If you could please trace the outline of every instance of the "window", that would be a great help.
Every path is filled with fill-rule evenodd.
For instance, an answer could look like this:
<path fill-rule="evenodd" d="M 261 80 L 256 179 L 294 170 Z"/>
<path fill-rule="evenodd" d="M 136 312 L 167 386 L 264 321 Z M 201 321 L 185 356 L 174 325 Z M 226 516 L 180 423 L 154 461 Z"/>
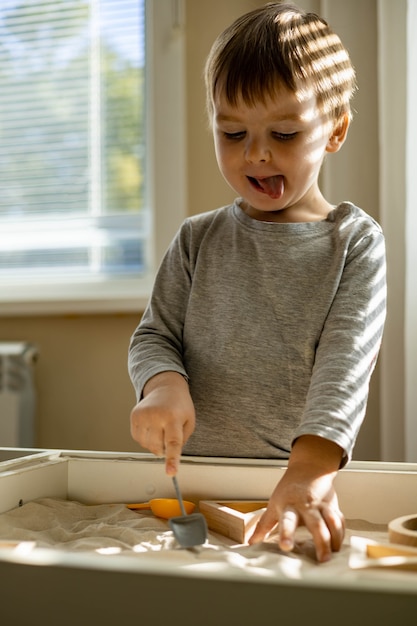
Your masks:
<path fill-rule="evenodd" d="M 156 145 L 159 123 L 155 116 L 165 112 L 156 106 L 158 82 L 152 75 L 170 72 L 180 78 L 181 37 L 178 33 L 178 1 L 159 0 L 157 10 L 153 3 L 141 0 L 3 0 L 0 10 L 0 175 L 3 190 L 0 196 L 0 299 L 7 311 L 102 310 L 140 309 L 146 297 L 162 250 L 158 250 L 155 226 L 164 219 L 155 206 L 157 194 L 152 191 L 158 177 L 154 162 L 160 148 Z M 182 217 L 174 211 L 168 222 L 169 239 Z M 171 46 L 161 52 L 157 48 L 169 32 Z M 180 110 L 173 105 L 168 118 Z M 181 79 L 174 89 L 181 90 Z M 177 98 L 172 91 L 167 97 Z"/>

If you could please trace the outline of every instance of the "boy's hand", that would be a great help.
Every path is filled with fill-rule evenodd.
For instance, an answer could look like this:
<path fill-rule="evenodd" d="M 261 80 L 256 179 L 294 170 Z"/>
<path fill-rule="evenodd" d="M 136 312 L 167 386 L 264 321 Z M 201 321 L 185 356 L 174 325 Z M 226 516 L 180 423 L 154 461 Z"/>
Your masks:
<path fill-rule="evenodd" d="M 318 562 L 330 560 L 332 551 L 338 551 L 342 545 L 345 529 L 344 517 L 339 508 L 337 496 L 333 486 L 333 482 L 341 462 L 342 450 L 336 444 L 318 437 L 305 435 L 296 441 L 286 472 L 276 487 L 271 497 L 266 511 L 259 521 L 249 543 L 260 542 L 279 522 L 279 547 L 285 551 L 291 551 L 294 546 L 296 527 L 304 524 L 313 537 Z"/>
<path fill-rule="evenodd" d="M 157 456 L 165 456 L 166 470 L 167 475 L 175 475 L 178 470 L 182 448 L 194 430 L 195 426 L 195 412 L 187 381 L 179 374 L 175 372 L 164 372 L 151 378 L 145 386 L 142 399 L 133 409 L 130 416 L 131 434 L 134 440 Z"/>

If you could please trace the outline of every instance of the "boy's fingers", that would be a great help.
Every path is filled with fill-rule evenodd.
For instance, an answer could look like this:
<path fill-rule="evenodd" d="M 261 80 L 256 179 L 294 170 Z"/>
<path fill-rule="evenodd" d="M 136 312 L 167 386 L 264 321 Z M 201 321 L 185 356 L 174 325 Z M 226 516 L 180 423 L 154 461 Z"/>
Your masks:
<path fill-rule="evenodd" d="M 305 524 L 312 536 L 316 550 L 317 561 L 321 562 L 328 561 L 331 557 L 332 552 L 339 550 L 342 544 L 345 530 L 344 519 L 341 513 L 326 507 L 321 510 L 312 510 L 309 515 L 305 517 Z"/>
<path fill-rule="evenodd" d="M 179 466 L 183 443 L 183 435 L 182 430 L 176 428 L 165 431 L 164 451 L 165 453 L 165 466 L 167 475 L 172 476 L 177 473 Z"/>
<path fill-rule="evenodd" d="M 264 538 L 272 529 L 276 525 L 277 521 L 276 514 L 267 509 L 258 522 L 252 535 L 249 540 L 249 544 L 261 542 Z"/>
<path fill-rule="evenodd" d="M 321 563 L 330 559 L 332 551 L 331 542 L 331 535 L 330 530 L 327 526 L 319 510 L 315 510 L 305 519 L 306 526 L 312 535 L 315 547 L 317 560 Z"/>
<path fill-rule="evenodd" d="M 345 534 L 345 520 L 343 515 L 338 509 L 337 511 L 331 508 L 323 508 L 322 515 L 324 520 L 330 532 L 331 538 L 331 547 L 332 551 L 339 551 L 342 545 Z"/>
<path fill-rule="evenodd" d="M 290 508 L 286 508 L 282 513 L 279 520 L 279 547 L 285 551 L 289 551 L 293 549 L 294 545 L 295 538 L 295 534 L 299 521 L 299 517 L 296 511 Z"/>
<path fill-rule="evenodd" d="M 180 460 L 181 452 L 181 446 L 175 447 L 177 446 L 172 446 L 168 448 L 167 447 L 167 451 L 165 455 L 165 462 L 166 474 L 170 476 L 174 475 L 178 472 Z"/>
<path fill-rule="evenodd" d="M 172 426 L 169 429 L 167 428 L 164 435 L 165 439 L 164 446 L 166 461 L 166 473 L 171 476 L 176 474 L 178 470 L 183 447 L 190 437 L 194 430 L 194 421 L 187 419 L 182 425 Z"/>

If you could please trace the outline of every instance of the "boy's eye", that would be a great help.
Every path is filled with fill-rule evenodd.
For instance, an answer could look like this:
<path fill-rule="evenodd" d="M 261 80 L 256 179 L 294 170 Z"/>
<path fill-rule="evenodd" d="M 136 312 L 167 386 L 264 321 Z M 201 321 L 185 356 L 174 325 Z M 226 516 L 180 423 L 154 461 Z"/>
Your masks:
<path fill-rule="evenodd" d="M 286 133 L 274 132 L 273 134 L 274 138 L 275 138 L 281 141 L 288 141 L 295 138 L 296 137 L 298 133 L 296 132 L 290 133 Z"/>
<path fill-rule="evenodd" d="M 229 140 L 236 141 L 237 141 L 244 138 L 246 133 L 244 132 L 246 131 L 241 131 L 237 132 L 232 132 L 234 133 L 229 132 L 225 132 L 223 133 L 225 138 Z"/>

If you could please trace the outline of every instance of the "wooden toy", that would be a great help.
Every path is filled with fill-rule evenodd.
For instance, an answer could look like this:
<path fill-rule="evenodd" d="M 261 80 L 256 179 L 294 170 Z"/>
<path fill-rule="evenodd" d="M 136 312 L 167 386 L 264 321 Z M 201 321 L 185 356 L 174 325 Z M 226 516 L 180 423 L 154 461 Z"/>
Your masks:
<path fill-rule="evenodd" d="M 215 501 L 204 500 L 199 502 L 199 509 L 206 519 L 209 529 L 220 534 L 236 541 L 242 544 L 247 543 L 259 519 L 266 509 L 267 501 L 263 500 L 257 501 L 225 501 L 223 500 Z"/>

